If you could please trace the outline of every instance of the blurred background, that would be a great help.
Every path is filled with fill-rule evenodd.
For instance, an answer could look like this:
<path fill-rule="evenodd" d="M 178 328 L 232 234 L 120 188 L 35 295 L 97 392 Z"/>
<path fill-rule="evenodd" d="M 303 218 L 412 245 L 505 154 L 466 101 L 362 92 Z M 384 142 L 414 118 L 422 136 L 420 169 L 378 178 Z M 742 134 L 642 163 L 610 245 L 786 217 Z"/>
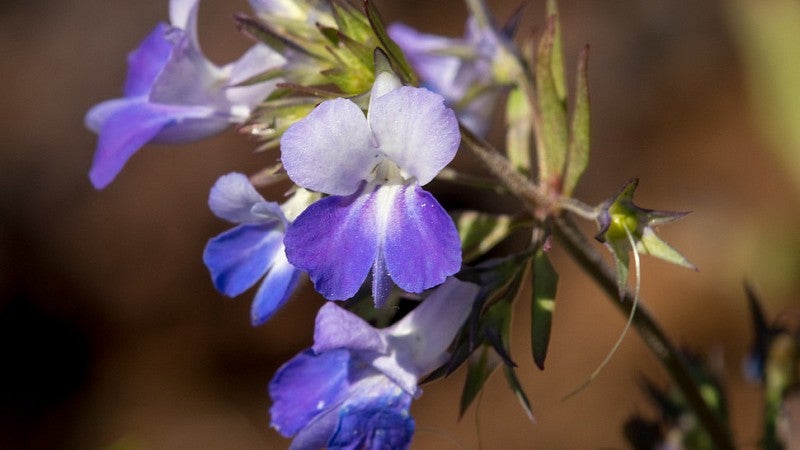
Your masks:
<path fill-rule="evenodd" d="M 289 442 L 269 428 L 267 382 L 280 364 L 310 344 L 313 317 L 322 302 L 308 285 L 266 326 L 249 327 L 250 292 L 232 301 L 215 292 L 200 257 L 206 240 L 229 227 L 207 210 L 207 191 L 219 175 L 235 170 L 250 173 L 273 162 L 278 154 L 251 154 L 256 144 L 233 130 L 195 145 L 144 148 L 105 191 L 94 191 L 87 178 L 96 138 L 82 126 L 84 113 L 94 104 L 120 95 L 126 70 L 125 57 L 158 21 L 167 20 L 167 1 L 82 0 L 74 2 L 6 0 L 0 7 L 0 171 L 0 449 L 285 449 Z M 571 75 L 581 46 L 591 43 L 590 75 L 593 121 L 593 159 L 576 195 L 592 205 L 602 201 L 633 175 L 642 178 L 636 201 L 647 208 L 694 211 L 690 216 L 661 230 L 662 235 L 701 269 L 697 273 L 644 258 L 642 297 L 675 342 L 723 361 L 735 437 L 740 448 L 755 448 L 760 435 L 761 389 L 745 381 L 740 368 L 752 335 L 742 284 L 749 279 L 761 296 L 769 317 L 799 317 L 800 241 L 800 4 L 792 0 L 751 0 L 695 2 L 618 0 L 609 2 L 561 1 L 565 59 Z M 621 425 L 632 413 L 652 414 L 640 387 L 643 375 L 665 386 L 667 377 L 635 332 L 630 334 L 603 373 L 582 394 L 563 402 L 561 398 L 585 381 L 612 346 L 626 319 L 556 245 L 553 262 L 562 276 L 546 372 L 533 366 L 528 342 L 529 312 L 524 291 L 515 319 L 514 356 L 538 421 L 530 424 L 500 375 L 495 373 L 480 401 L 458 421 L 458 400 L 464 372 L 430 385 L 411 409 L 417 423 L 414 449 L 626 448 Z M 221 64 L 234 60 L 250 43 L 234 30 L 231 13 L 249 10 L 246 1 L 203 0 L 199 35 L 208 57 Z M 384 0 L 378 3 L 387 22 L 401 20 L 426 31 L 461 36 L 467 11 L 460 1 Z M 544 2 L 532 2 L 525 12 L 521 35 L 537 32 L 544 20 Z M 458 189 L 441 183 L 431 185 L 445 204 L 459 205 Z M 509 16 L 520 1 L 489 1 L 500 21 Z"/>

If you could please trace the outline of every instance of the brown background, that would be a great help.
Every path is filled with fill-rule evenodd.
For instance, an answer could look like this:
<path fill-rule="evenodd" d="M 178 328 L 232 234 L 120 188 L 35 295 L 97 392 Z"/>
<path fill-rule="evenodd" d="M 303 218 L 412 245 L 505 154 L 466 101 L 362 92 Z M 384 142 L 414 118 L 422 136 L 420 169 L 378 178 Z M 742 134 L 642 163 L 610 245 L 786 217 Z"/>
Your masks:
<path fill-rule="evenodd" d="M 231 131 L 193 146 L 148 147 L 134 157 L 111 187 L 96 193 L 86 179 L 96 139 L 81 123 L 92 104 L 121 94 L 126 55 L 158 21 L 167 19 L 167 1 L 82 0 L 67 2 L 3 1 L 0 18 L 0 272 L 0 448 L 137 449 L 284 449 L 289 443 L 268 427 L 266 384 L 277 367 L 310 342 L 314 313 L 322 302 L 307 285 L 269 324 L 253 330 L 247 323 L 251 291 L 234 301 L 215 293 L 200 257 L 207 239 L 228 227 L 206 209 L 207 192 L 217 176 L 234 170 L 252 172 L 273 162 L 276 154 L 250 154 L 255 144 Z M 599 203 L 632 175 L 641 177 L 638 202 L 645 207 L 695 211 L 687 219 L 663 229 L 662 234 L 702 269 L 699 274 L 645 258 L 642 297 L 678 343 L 724 357 L 736 438 L 741 447 L 753 447 L 759 435 L 760 390 L 742 380 L 740 365 L 751 335 L 741 285 L 746 276 L 760 289 L 769 314 L 797 314 L 798 189 L 755 128 L 739 54 L 728 25 L 725 2 L 562 2 L 566 59 L 571 67 L 582 44 L 592 44 L 593 161 L 576 194 L 589 203 Z M 429 386 L 412 408 L 418 427 L 413 448 L 468 449 L 487 448 L 624 448 L 620 425 L 631 413 L 651 411 L 638 388 L 642 373 L 664 384 L 666 377 L 638 337 L 631 333 L 602 375 L 583 394 L 563 403 L 560 398 L 583 382 L 610 349 L 625 320 L 557 248 L 554 258 L 562 279 L 547 371 L 535 370 L 529 356 L 527 305 L 519 301 L 514 353 L 538 419 L 530 425 L 500 376 L 494 376 L 480 402 L 459 423 L 456 403 L 464 373 Z M 249 43 L 233 30 L 230 13 L 248 10 L 245 1 L 206 0 L 202 3 L 200 33 L 205 52 L 219 64 L 233 60 Z M 383 16 L 447 35 L 461 35 L 466 12 L 460 1 L 382 1 Z M 543 23 L 543 2 L 535 2 L 524 15 L 523 35 Z M 442 183 L 431 186 L 447 204 L 459 204 L 458 191 Z M 518 2 L 491 2 L 499 17 L 506 17 Z"/>

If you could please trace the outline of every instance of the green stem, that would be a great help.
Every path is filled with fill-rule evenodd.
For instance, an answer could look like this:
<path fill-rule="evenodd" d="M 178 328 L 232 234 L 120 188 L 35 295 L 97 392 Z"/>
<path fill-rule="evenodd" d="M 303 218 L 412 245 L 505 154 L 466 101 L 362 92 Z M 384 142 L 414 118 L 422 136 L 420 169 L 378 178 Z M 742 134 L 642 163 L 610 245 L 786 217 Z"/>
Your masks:
<path fill-rule="evenodd" d="M 639 306 L 633 320 L 638 332 L 652 352 L 660 361 L 681 391 L 702 425 L 706 430 L 713 441 L 716 449 L 733 449 L 734 445 L 729 431 L 719 415 L 714 412 L 704 400 L 684 358 L 640 301 Z M 587 239 L 574 223 L 561 214 L 554 219 L 555 233 L 564 243 L 567 250 L 581 266 L 601 287 L 612 301 L 625 315 L 630 315 L 635 295 L 626 289 L 623 299 L 619 302 L 619 294 L 614 270 L 604 261 L 601 255 Z"/>

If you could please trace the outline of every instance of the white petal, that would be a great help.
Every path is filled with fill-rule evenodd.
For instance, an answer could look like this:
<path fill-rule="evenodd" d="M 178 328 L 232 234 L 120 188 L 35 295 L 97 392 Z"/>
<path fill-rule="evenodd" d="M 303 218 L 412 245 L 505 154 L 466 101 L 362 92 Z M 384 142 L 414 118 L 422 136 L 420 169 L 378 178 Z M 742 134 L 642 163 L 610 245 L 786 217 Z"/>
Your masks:
<path fill-rule="evenodd" d="M 369 118 L 369 123 L 381 151 L 408 175 L 416 178 L 421 186 L 429 182 L 454 158 L 460 142 L 460 134 L 457 120 L 453 111 L 445 106 L 441 96 L 425 89 L 404 86 L 373 100 Z"/>
<path fill-rule="evenodd" d="M 322 103 L 305 118 L 292 125 L 283 135 L 281 141 L 281 159 L 289 177 L 299 186 L 315 191 L 336 195 L 348 195 L 356 191 L 362 181 L 366 179 L 383 156 L 375 147 L 366 118 L 360 108 L 350 100 L 338 98 Z"/>

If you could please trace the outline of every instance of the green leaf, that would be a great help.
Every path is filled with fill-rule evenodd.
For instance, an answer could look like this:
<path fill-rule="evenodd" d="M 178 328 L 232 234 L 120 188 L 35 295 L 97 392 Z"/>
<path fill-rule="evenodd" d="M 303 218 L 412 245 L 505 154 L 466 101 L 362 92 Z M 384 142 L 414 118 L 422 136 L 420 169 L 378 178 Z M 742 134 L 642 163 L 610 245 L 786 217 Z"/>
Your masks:
<path fill-rule="evenodd" d="M 535 67 L 537 103 L 537 109 L 541 119 L 541 136 L 537 136 L 537 148 L 539 164 L 539 175 L 541 183 L 558 192 L 561 188 L 563 171 L 566 157 L 568 134 L 566 106 L 560 97 L 557 88 L 552 68 L 553 64 L 554 41 L 557 28 L 557 16 L 551 16 L 548 20 L 546 29 L 539 42 Z"/>
<path fill-rule="evenodd" d="M 459 417 L 462 417 L 466 411 L 478 395 L 486 381 L 496 368 L 500 365 L 501 361 L 488 345 L 483 345 L 470 356 L 467 365 L 467 373 L 465 383 L 462 392 L 460 403 Z"/>
<path fill-rule="evenodd" d="M 553 74 L 554 86 L 557 93 L 558 97 L 562 102 L 566 102 L 567 95 L 565 70 L 563 60 L 560 20 L 556 0 L 548 0 L 546 4 L 546 13 L 547 17 L 555 17 L 552 57 L 551 69 Z"/>
<path fill-rule="evenodd" d="M 531 331 L 531 342 L 534 361 L 539 369 L 544 370 L 544 364 L 547 353 L 551 331 L 552 318 L 554 311 L 558 279 L 558 275 L 551 264 L 545 251 L 540 248 L 533 259 L 532 282 Z"/>
<path fill-rule="evenodd" d="M 504 368 L 504 372 L 509 386 L 516 396 L 530 421 L 535 423 L 535 420 L 530 402 L 521 385 L 515 373 L 514 368 L 506 365 Z"/>
<path fill-rule="evenodd" d="M 483 255 L 507 237 L 519 223 L 509 215 L 499 215 L 474 211 L 464 211 L 455 213 L 453 217 L 461 239 L 463 258 L 464 262 L 469 262 Z"/>
<path fill-rule="evenodd" d="M 564 177 L 563 190 L 563 195 L 570 196 L 586 168 L 588 164 L 590 153 L 590 109 L 588 83 L 588 63 L 589 47 L 585 46 L 581 53 L 578 64 L 575 91 L 575 101 L 570 131 L 568 154 Z"/>
<path fill-rule="evenodd" d="M 506 141 L 506 149 L 509 160 L 515 169 L 521 173 L 528 174 L 531 168 L 531 150 L 530 146 L 533 120 L 533 112 L 526 93 L 520 87 L 516 87 L 509 92 L 506 105 L 506 122 L 507 126 Z"/>

